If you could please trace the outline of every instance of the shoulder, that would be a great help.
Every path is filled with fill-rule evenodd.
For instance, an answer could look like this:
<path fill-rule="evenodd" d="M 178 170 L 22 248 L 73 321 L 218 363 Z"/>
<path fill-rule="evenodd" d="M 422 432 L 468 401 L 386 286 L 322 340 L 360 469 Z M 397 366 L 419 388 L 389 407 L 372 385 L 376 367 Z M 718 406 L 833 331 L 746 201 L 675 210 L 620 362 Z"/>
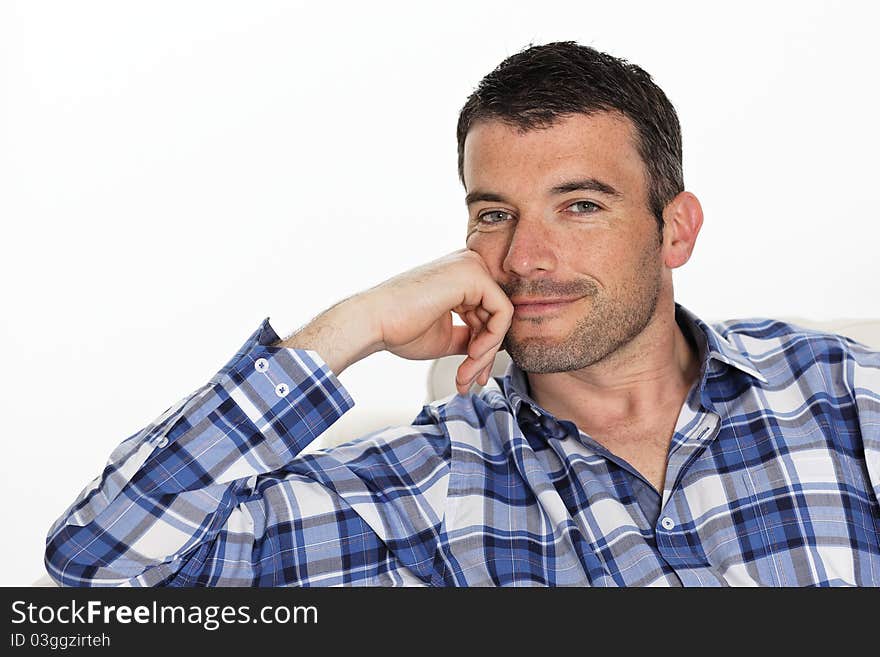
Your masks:
<path fill-rule="evenodd" d="M 802 353 L 842 362 L 850 359 L 868 362 L 877 362 L 880 352 L 858 341 L 829 329 L 827 323 L 777 319 L 762 317 L 730 319 L 713 323 L 712 327 L 724 338 L 750 356 L 765 357 L 781 354 L 791 356 Z"/>
<path fill-rule="evenodd" d="M 831 394 L 838 400 L 858 397 L 858 389 L 880 393 L 880 351 L 852 338 L 829 329 L 829 323 L 812 322 L 808 327 L 797 321 L 757 317 L 731 319 L 711 324 L 714 330 L 745 355 L 770 382 L 773 389 L 790 389 L 796 386 L 805 395 L 823 392 Z"/>

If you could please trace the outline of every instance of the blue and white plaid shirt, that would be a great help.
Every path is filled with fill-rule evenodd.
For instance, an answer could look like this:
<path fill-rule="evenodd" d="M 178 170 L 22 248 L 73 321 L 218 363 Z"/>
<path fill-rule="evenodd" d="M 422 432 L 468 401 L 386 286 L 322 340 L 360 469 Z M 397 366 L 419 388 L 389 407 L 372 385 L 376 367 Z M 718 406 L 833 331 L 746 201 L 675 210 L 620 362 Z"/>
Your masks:
<path fill-rule="evenodd" d="M 729 321 L 710 326 L 676 303 L 676 320 L 698 348 L 703 369 L 681 410 L 670 444 L 662 496 L 625 461 L 606 451 L 571 422 L 553 417 L 529 398 L 526 377 L 514 365 L 477 394 L 457 395 L 426 405 L 410 425 L 384 429 L 339 446 L 305 454 L 299 453 L 355 403 L 316 352 L 269 346 L 280 339 L 266 319 L 214 378 L 115 448 L 106 467 L 49 529 L 45 559 L 49 574 L 64 586 L 195 586 L 363 586 L 880 585 L 880 354 L 846 337 L 803 329 L 770 318 Z"/>

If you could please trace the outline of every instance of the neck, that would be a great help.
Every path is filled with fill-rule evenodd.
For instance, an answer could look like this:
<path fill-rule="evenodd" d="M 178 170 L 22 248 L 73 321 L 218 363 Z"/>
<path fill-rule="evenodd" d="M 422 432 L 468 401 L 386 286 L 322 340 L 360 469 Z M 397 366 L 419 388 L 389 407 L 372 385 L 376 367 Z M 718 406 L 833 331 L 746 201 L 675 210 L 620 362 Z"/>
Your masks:
<path fill-rule="evenodd" d="M 572 420 L 586 433 L 593 427 L 606 427 L 621 423 L 640 422 L 678 412 L 700 371 L 699 360 L 675 320 L 674 303 L 660 305 L 644 330 L 633 339 L 599 361 L 579 370 L 545 374 L 527 373 L 532 398 L 542 407 L 558 418 Z"/>

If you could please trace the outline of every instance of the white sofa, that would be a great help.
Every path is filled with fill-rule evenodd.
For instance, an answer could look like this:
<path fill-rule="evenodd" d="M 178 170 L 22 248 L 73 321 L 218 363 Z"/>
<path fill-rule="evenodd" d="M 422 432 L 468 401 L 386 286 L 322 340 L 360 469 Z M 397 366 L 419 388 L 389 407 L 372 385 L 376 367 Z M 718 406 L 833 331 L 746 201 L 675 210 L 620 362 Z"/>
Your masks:
<path fill-rule="evenodd" d="M 324 433 L 306 451 L 332 446 L 385 427 L 409 424 L 421 409 L 405 408 L 383 411 L 355 406 Z M 838 319 L 820 322 L 795 317 L 779 318 L 805 328 L 845 335 L 874 349 L 880 350 L 880 319 Z M 455 373 L 464 356 L 450 356 L 433 361 L 428 372 L 425 403 L 455 394 Z M 509 362 L 509 356 L 501 351 L 494 364 L 491 376 L 498 376 L 504 373 Z M 46 575 L 35 581 L 34 586 L 55 586 L 54 581 Z M 483 388 L 475 383 L 471 390 L 478 390 Z"/>

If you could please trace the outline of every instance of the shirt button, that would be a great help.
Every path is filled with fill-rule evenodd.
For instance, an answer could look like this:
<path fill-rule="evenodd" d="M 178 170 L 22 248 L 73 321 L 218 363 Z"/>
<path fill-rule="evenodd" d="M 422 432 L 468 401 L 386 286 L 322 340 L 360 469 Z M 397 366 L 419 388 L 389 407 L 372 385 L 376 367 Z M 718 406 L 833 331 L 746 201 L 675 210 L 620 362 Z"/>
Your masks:
<path fill-rule="evenodd" d="M 667 530 L 671 530 L 675 525 L 674 521 L 668 516 L 661 519 L 661 526 Z"/>
<path fill-rule="evenodd" d="M 264 358 L 260 358 L 255 361 L 255 370 L 259 372 L 264 372 L 268 370 L 269 366 L 268 361 Z"/>
<path fill-rule="evenodd" d="M 276 385 L 275 390 L 276 395 L 282 398 L 288 395 L 290 390 L 288 385 L 283 383 Z"/>
<path fill-rule="evenodd" d="M 167 436 L 163 436 L 156 444 L 158 448 L 164 448 L 168 443 L 169 442 Z"/>

